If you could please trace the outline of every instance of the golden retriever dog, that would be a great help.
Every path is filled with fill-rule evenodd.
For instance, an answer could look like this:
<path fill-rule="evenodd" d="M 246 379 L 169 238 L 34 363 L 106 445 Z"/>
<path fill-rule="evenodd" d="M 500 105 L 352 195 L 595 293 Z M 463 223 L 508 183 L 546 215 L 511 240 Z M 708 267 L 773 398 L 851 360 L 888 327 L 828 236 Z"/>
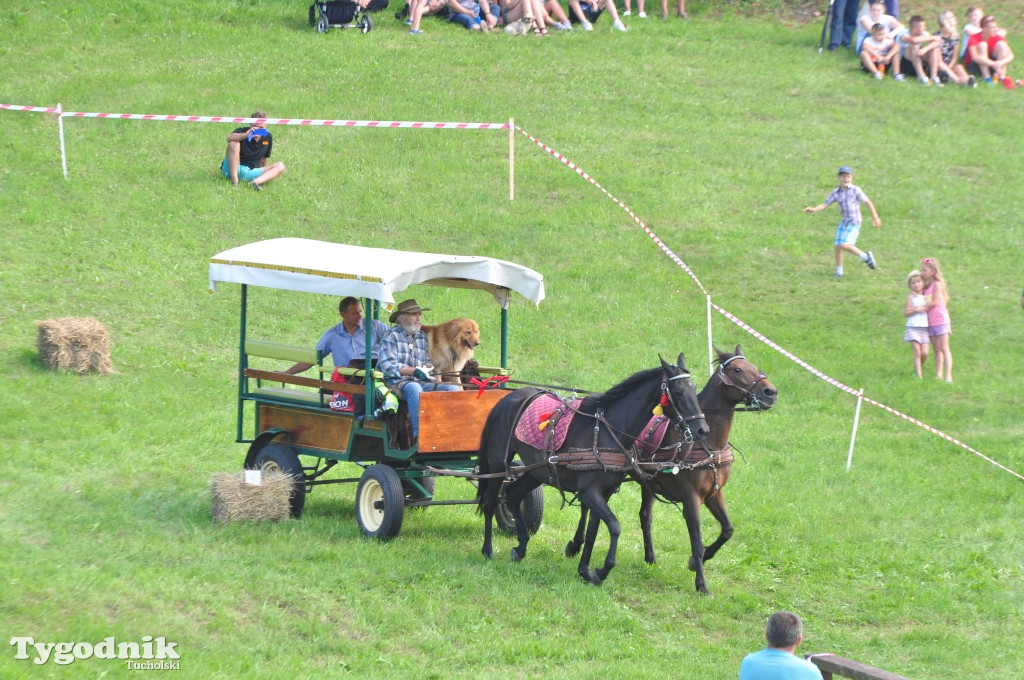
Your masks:
<path fill-rule="evenodd" d="M 462 385 L 459 373 L 468 361 L 474 357 L 474 350 L 480 343 L 479 325 L 471 319 L 455 318 L 445 323 L 433 326 L 424 325 L 420 328 L 427 336 L 429 357 L 434 367 L 434 373 L 442 381 Z"/>

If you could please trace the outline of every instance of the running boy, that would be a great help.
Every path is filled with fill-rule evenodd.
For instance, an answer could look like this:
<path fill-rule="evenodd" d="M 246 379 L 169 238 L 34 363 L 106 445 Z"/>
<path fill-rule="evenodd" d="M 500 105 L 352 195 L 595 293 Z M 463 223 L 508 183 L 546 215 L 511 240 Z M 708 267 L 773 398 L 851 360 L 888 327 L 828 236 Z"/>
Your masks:
<path fill-rule="evenodd" d="M 838 203 L 841 214 L 841 219 L 834 242 L 834 249 L 836 268 L 833 278 L 843 278 L 843 250 L 849 251 L 867 264 L 870 269 L 876 269 L 876 261 L 871 251 L 863 252 L 855 246 L 859 233 L 862 220 L 860 204 L 866 203 L 871 212 L 874 226 L 880 230 L 882 222 L 873 204 L 860 188 L 852 183 L 852 169 L 847 166 L 841 166 L 838 172 L 839 186 L 828 195 L 824 202 L 816 206 L 804 208 L 804 213 L 815 213 L 823 210 L 833 203 Z"/>

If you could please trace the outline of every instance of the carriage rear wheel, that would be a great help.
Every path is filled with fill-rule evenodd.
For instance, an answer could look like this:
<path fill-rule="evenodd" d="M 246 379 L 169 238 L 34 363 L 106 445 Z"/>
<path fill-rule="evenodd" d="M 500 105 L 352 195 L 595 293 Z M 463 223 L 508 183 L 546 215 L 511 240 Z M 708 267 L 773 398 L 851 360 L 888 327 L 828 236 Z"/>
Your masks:
<path fill-rule="evenodd" d="M 398 473 L 388 465 L 376 464 L 365 469 L 358 484 L 356 495 L 356 506 L 357 520 L 361 530 L 367 537 L 385 540 L 393 538 L 399 534 L 404 516 L 404 491 Z"/>
<path fill-rule="evenodd" d="M 315 26 L 316 22 L 316 8 L 314 4 L 309 5 L 308 15 L 309 23 L 311 27 Z"/>
<path fill-rule="evenodd" d="M 286 444 L 278 442 L 273 442 L 260 449 L 253 460 L 251 468 L 261 470 L 262 473 L 278 472 L 291 476 L 295 481 L 290 499 L 290 513 L 293 518 L 299 519 L 303 511 L 306 495 L 304 482 L 305 476 L 300 460 L 292 447 Z"/>
<path fill-rule="evenodd" d="M 370 18 L 368 15 L 364 15 L 361 24 L 361 33 L 365 34 L 372 30 L 372 23 Z"/>
<path fill-rule="evenodd" d="M 532 535 L 540 528 L 543 518 L 544 500 L 543 486 L 539 486 L 530 492 L 522 501 L 520 506 L 525 520 L 527 529 Z M 516 535 L 516 522 L 506 499 L 505 493 L 509 483 L 505 482 L 502 486 L 495 512 L 495 518 L 499 528 L 510 535 Z"/>
<path fill-rule="evenodd" d="M 316 28 L 317 32 L 322 33 L 328 32 L 330 27 L 328 19 L 325 14 L 321 14 L 318 22 Z"/>

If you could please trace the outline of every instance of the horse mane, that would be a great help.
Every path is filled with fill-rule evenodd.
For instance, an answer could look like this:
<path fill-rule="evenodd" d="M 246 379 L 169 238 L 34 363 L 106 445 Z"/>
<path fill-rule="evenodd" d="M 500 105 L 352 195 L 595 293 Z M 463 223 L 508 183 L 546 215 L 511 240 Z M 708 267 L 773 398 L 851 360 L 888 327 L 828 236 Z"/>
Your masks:
<path fill-rule="evenodd" d="M 663 370 L 660 366 L 635 373 L 627 379 L 612 387 L 602 394 L 593 397 L 595 405 L 601 408 L 606 408 L 610 405 L 622 399 L 635 390 L 647 383 L 653 381 L 659 381 Z"/>

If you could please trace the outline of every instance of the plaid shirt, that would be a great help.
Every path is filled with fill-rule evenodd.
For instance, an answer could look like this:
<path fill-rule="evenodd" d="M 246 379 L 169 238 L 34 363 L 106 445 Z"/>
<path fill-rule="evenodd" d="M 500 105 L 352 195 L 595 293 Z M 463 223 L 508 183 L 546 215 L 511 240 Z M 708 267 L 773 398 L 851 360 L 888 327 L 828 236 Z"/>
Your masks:
<path fill-rule="evenodd" d="M 829 194 L 824 203 L 827 206 L 836 202 L 839 206 L 841 214 L 841 220 L 845 222 L 851 222 L 857 226 L 861 225 L 862 220 L 860 204 L 868 201 L 867 197 L 859 187 L 851 184 L 847 190 L 839 186 Z"/>
<path fill-rule="evenodd" d="M 391 385 L 404 379 L 399 372 L 400 368 L 404 366 L 419 366 L 423 365 L 432 366 L 427 350 L 427 340 L 425 332 L 419 331 L 412 337 L 402 329 L 400 325 L 395 325 L 384 336 L 379 349 L 377 367 L 384 375 L 385 383 Z"/>

